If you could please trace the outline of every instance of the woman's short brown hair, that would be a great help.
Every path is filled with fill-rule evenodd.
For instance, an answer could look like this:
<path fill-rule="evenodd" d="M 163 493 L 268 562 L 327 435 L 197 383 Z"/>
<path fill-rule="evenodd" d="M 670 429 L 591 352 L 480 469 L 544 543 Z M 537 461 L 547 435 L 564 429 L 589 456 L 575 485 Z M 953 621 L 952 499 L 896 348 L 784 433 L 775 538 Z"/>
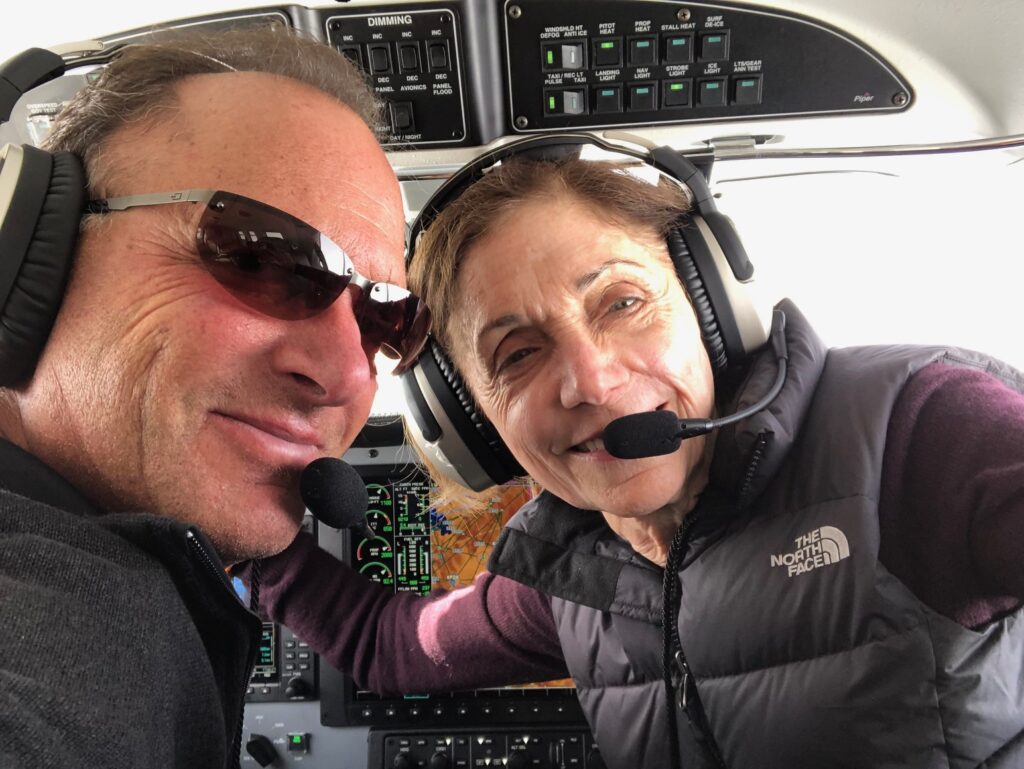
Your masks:
<path fill-rule="evenodd" d="M 652 236 L 665 237 L 691 205 L 682 187 L 668 181 L 653 185 L 628 172 L 621 164 L 572 158 L 557 161 L 513 159 L 493 168 L 444 208 L 416 243 L 408 277 L 410 288 L 425 300 L 432 312 L 434 336 L 442 346 L 450 350 L 453 342 L 450 323 L 456 303 L 458 274 L 469 248 L 492 231 L 493 227 L 520 205 L 535 200 L 573 198 L 592 210 L 599 217 L 627 229 L 636 229 Z"/>

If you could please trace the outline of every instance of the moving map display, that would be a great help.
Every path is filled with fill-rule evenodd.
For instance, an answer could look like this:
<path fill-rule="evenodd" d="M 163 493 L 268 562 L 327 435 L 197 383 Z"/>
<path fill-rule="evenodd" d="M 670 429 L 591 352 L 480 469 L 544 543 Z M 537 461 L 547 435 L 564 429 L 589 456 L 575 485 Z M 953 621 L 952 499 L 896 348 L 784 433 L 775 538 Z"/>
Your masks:
<path fill-rule="evenodd" d="M 479 573 L 486 571 L 488 558 L 503 526 L 534 493 L 530 485 L 513 483 L 500 487 L 482 511 L 470 511 L 451 505 L 432 508 L 430 502 L 430 484 L 428 478 L 407 468 L 404 473 L 377 477 L 364 475 L 369 498 L 367 521 L 374 534 L 373 538 L 354 537 L 351 564 L 370 579 L 399 592 L 410 591 L 425 595 L 435 589 L 453 590 L 470 585 Z M 538 684 L 517 685 L 506 690 L 519 691 L 530 689 L 572 689 L 571 678 Z"/>

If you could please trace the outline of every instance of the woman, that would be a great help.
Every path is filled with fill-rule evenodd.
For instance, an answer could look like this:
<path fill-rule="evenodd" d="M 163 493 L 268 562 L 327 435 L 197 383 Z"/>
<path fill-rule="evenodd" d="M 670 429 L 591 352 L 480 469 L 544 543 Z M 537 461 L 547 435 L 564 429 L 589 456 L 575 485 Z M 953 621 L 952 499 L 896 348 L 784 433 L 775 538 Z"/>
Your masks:
<path fill-rule="evenodd" d="M 448 352 L 478 407 L 528 474 L 546 491 L 510 522 L 476 586 L 439 598 L 394 597 L 367 587 L 303 539 L 265 567 L 264 595 L 271 618 L 284 622 L 362 684 L 387 691 L 459 688 L 555 677 L 568 668 L 608 766 L 853 767 L 1021 766 L 1024 761 L 1024 569 L 1024 380 L 1009 368 L 972 354 L 928 348 L 826 350 L 794 306 L 786 302 L 789 374 L 770 407 L 725 430 L 687 440 L 672 454 L 635 460 L 613 459 L 601 442 L 605 426 L 618 417 L 661 409 L 699 420 L 761 399 L 776 374 L 775 356 L 768 350 L 744 364 L 736 386 L 714 373 L 698 318 L 665 247 L 687 201 L 680 189 L 641 182 L 611 166 L 574 159 L 543 161 L 514 159 L 492 169 L 441 212 L 417 246 L 409 281 L 438 318 L 434 336 Z M 327 620 L 311 609 L 328 591 L 337 594 Z"/>

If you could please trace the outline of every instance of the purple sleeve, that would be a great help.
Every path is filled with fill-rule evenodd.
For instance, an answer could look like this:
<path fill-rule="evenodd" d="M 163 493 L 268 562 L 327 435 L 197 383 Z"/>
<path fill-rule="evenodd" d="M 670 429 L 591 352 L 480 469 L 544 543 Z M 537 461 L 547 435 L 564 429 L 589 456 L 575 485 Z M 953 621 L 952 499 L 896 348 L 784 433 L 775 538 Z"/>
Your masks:
<path fill-rule="evenodd" d="M 395 594 L 365 578 L 315 545 L 311 536 L 301 531 L 295 541 L 282 553 L 263 562 L 260 593 L 261 610 L 271 619 L 287 626 L 333 666 L 351 675 L 359 686 L 384 694 L 450 691 L 548 680 L 567 676 L 548 597 L 514 581 L 487 573 L 479 575 L 471 586 L 448 592 L 439 590 L 426 597 L 410 593 Z"/>
<path fill-rule="evenodd" d="M 880 509 L 881 529 L 881 561 L 928 605 L 965 626 L 978 627 L 1024 604 L 1024 453 L 1024 395 L 1008 388 L 992 376 L 974 369 L 935 362 L 910 378 L 891 415 L 887 438 Z"/>

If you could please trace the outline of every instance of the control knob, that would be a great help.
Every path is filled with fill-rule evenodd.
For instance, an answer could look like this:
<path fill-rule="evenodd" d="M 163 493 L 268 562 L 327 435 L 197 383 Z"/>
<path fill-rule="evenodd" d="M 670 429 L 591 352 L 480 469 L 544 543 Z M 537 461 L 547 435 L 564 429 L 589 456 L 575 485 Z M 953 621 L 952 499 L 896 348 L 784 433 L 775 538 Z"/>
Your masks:
<path fill-rule="evenodd" d="M 508 769 L 527 769 L 532 765 L 529 758 L 524 751 L 514 751 L 509 756 L 507 762 Z"/>
<path fill-rule="evenodd" d="M 449 769 L 452 765 L 449 757 L 445 752 L 436 751 L 431 757 L 428 764 L 428 769 Z"/>
<path fill-rule="evenodd" d="M 395 756 L 392 766 L 396 769 L 414 769 L 415 763 L 412 761 L 407 753 L 400 753 Z"/>
<path fill-rule="evenodd" d="M 271 741 L 265 736 L 261 734 L 251 734 L 249 740 L 246 744 L 246 750 L 253 759 L 262 767 L 266 767 L 273 763 L 277 757 L 277 753 Z"/>
<path fill-rule="evenodd" d="M 296 675 L 287 682 L 285 690 L 285 695 L 290 699 L 303 698 L 308 697 L 311 693 L 309 684 L 300 676 Z"/>

